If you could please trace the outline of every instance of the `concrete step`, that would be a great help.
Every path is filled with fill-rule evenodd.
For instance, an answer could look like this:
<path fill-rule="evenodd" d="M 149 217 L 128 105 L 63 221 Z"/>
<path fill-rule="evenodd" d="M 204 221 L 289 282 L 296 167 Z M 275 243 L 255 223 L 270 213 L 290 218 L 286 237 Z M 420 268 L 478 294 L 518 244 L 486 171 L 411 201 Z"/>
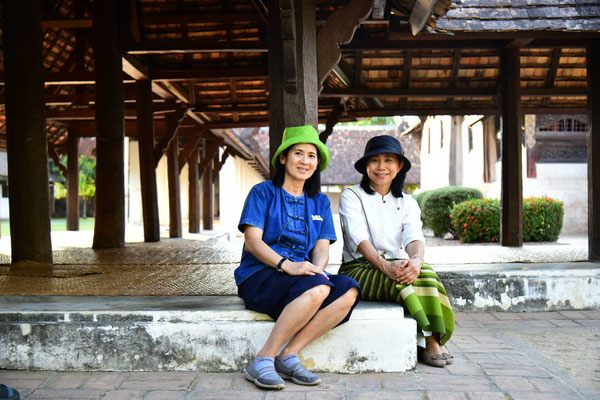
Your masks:
<path fill-rule="evenodd" d="M 242 300 L 234 296 L 139 296 L 117 297 L 87 296 L 17 296 L 0 296 L 0 367 L 7 369 L 74 371 L 187 371 L 218 372 L 242 370 L 266 340 L 274 324 L 268 316 L 243 309 Z M 405 318 L 402 307 L 392 304 L 361 302 L 356 308 L 349 322 L 332 330 L 306 348 L 301 354 L 304 364 L 314 371 L 344 373 L 367 372 L 403 372 L 416 366 L 416 322 L 411 318 Z"/>

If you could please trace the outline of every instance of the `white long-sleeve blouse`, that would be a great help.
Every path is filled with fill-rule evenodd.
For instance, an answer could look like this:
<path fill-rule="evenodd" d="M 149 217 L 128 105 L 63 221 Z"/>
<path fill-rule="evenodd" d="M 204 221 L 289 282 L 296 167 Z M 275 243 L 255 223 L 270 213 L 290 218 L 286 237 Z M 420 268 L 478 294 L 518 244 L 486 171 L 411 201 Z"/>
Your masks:
<path fill-rule="evenodd" d="M 365 192 L 358 184 L 344 190 L 341 195 L 339 206 L 339 212 L 343 230 L 344 247 L 343 252 L 343 261 L 347 262 L 363 256 L 358 251 L 359 244 L 365 240 L 369 240 L 380 254 L 383 254 L 386 259 L 393 258 L 409 258 L 404 248 L 411 242 L 417 240 L 425 242 L 422 230 L 421 211 L 416 201 L 412 196 L 405 194 L 398 198 L 394 197 L 390 191 L 385 197 L 377 193 L 371 195 Z"/>

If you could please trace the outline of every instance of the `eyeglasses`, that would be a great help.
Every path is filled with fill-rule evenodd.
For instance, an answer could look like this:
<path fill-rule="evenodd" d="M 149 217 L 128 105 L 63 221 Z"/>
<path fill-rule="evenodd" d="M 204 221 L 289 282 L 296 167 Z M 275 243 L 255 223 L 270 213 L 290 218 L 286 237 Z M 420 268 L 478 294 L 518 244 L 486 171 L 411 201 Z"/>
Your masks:
<path fill-rule="evenodd" d="M 280 246 L 295 250 L 301 250 L 306 251 L 308 246 L 308 227 L 305 221 L 300 219 L 291 219 L 283 226 L 280 234 L 277 240 L 277 242 Z"/>

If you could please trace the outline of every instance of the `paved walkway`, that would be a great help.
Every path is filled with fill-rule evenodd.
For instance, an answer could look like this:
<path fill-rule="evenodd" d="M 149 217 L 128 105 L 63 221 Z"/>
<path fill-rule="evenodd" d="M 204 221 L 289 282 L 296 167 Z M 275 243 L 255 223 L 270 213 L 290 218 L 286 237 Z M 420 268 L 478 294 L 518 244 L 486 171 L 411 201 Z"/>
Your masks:
<path fill-rule="evenodd" d="M 334 374 L 322 374 L 323 383 L 315 387 L 304 387 L 289 383 L 282 392 L 259 391 L 238 372 L 217 374 L 180 372 L 82 372 L 18 371 L 0 370 L 0 382 L 19 389 L 25 399 L 145 399 L 277 399 L 366 399 L 373 400 L 396 399 L 465 399 L 469 400 L 490 399 L 508 400 L 529 399 L 542 400 L 600 399 L 600 311 L 573 312 L 457 314 L 457 329 L 448 346 L 456 358 L 454 364 L 443 369 L 432 368 L 419 363 L 416 369 L 405 373 L 379 373 L 348 375 Z"/>

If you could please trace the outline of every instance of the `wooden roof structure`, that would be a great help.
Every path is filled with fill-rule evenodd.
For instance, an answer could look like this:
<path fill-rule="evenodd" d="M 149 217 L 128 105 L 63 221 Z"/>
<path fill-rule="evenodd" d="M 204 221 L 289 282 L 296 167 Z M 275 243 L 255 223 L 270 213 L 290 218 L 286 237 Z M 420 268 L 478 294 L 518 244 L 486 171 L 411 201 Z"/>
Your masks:
<path fill-rule="evenodd" d="M 544 0 L 489 0 L 437 1 L 420 34 L 414 36 L 410 30 L 411 0 L 386 1 L 362 23 L 350 43 L 342 46 L 341 60 L 324 82 L 319 101 L 319 119 L 323 122 L 333 115 L 339 122 L 376 115 L 493 114 L 498 113 L 499 48 L 513 45 L 521 47 L 521 76 L 524 111 L 532 113 L 582 113 L 585 106 L 585 45 L 587 38 L 600 36 L 600 3 L 596 0 L 566 0 L 559 2 Z M 267 5 L 262 0 L 241 0 L 221 1 L 132 0 L 123 2 L 121 12 L 127 22 L 122 38 L 126 109 L 126 134 L 135 138 L 135 92 L 132 83 L 142 77 L 153 79 L 154 110 L 159 142 L 165 112 L 178 109 L 184 116 L 179 133 L 207 130 L 206 137 L 220 137 L 231 146 L 236 155 L 251 159 L 247 149 L 225 131 L 230 128 L 268 125 Z M 93 136 L 94 99 L 93 53 L 90 42 L 91 16 L 87 0 L 46 1 L 43 25 L 48 139 L 51 149 L 63 153 L 68 125 L 79 125 L 81 130 Z M 317 28 L 348 1 L 317 1 Z M 0 146 L 4 147 L 2 113 L 0 107 Z"/>
<path fill-rule="evenodd" d="M 16 15 L 3 21 L 2 51 L 12 55 L 1 62 L 0 82 L 9 81 L 0 91 L 0 129 L 0 147 L 6 146 L 4 112 L 13 104 L 15 126 L 7 133 L 15 142 L 15 148 L 36 159 L 17 129 L 36 131 L 38 122 L 45 121 L 49 155 L 56 159 L 68 150 L 69 136 L 97 136 L 105 148 L 103 199 L 107 219 L 123 208 L 109 189 L 121 172 L 110 169 L 121 162 L 122 120 L 125 135 L 140 142 L 148 171 L 168 152 L 173 179 L 195 150 L 205 154 L 200 169 L 211 163 L 222 146 L 226 153 L 214 162 L 216 173 L 229 154 L 245 158 L 266 176 L 268 164 L 231 132 L 230 128 L 271 126 L 270 154 L 285 125 L 324 122 L 328 128 L 320 134 L 324 141 L 336 123 L 369 116 L 467 114 L 501 115 L 507 139 L 503 145 L 503 166 L 520 166 L 520 114 L 583 114 L 595 107 L 588 82 L 595 84 L 595 53 L 600 50 L 600 0 L 313 0 L 102 0 L 36 0 L 35 16 L 23 6 L 10 2 L 3 3 L 2 15 Z M 123 245 L 123 219 L 121 214 L 95 228 L 100 248 Z M 503 232 L 514 236 L 505 242 L 520 245 L 519 191 L 512 191 L 510 207 L 505 207 Z M 37 47 L 39 42 L 30 31 L 39 29 L 41 20 L 44 105 L 38 110 L 39 94 L 27 78 L 39 79 Z M 503 191 L 522 185 L 515 168 L 503 171 Z M 594 228 L 589 241 L 600 234 L 600 208 L 591 203 Z M 5 32 L 15 32 L 27 40 L 31 57 L 21 57 L 19 41 Z M 35 124 L 29 124 L 20 103 L 36 112 Z M 592 153 L 596 155 L 598 138 L 590 136 Z M 600 258 L 600 246 L 594 247 L 594 258 Z M 312 75 L 316 75 L 318 91 L 314 91 Z M 46 155 L 45 146 L 36 148 L 40 155 Z M 116 229 L 121 238 L 111 242 Z M 28 196 L 25 184 L 19 196 Z M 43 186 L 40 172 L 36 186 Z"/>

